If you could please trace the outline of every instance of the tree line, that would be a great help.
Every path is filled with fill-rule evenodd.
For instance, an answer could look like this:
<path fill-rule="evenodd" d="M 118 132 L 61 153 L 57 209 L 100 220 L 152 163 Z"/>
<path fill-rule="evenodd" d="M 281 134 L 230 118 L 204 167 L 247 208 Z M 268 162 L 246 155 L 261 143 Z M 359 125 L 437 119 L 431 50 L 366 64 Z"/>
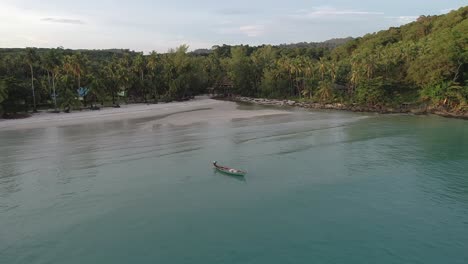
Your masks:
<path fill-rule="evenodd" d="M 77 51 L 61 49 L 0 49 L 0 105 L 4 113 L 14 113 L 45 108 L 68 111 L 84 107 L 96 109 L 98 105 L 111 105 L 117 107 L 123 102 L 156 103 L 160 101 L 185 100 L 227 80 L 232 84 L 232 93 L 245 96 L 275 98 L 287 98 L 325 103 L 338 103 L 380 106 L 397 106 L 403 104 L 425 104 L 444 108 L 451 111 L 466 111 L 468 99 L 468 19 L 468 7 L 440 16 L 422 16 L 415 22 L 347 41 L 335 48 L 326 45 L 236 46 L 216 46 L 207 52 L 188 52 L 188 46 L 183 45 L 162 55 L 154 52 L 147 55 L 126 50 L 91 51 L 87 50 Z"/>
<path fill-rule="evenodd" d="M 116 51 L 80 51 L 66 50 L 62 48 L 46 49 L 27 48 L 23 50 L 3 50 L 0 54 L 0 91 L 3 111 L 7 113 L 25 111 L 29 109 L 35 111 L 39 108 L 52 107 L 57 111 L 61 109 L 68 112 L 75 108 L 86 107 L 96 108 L 97 104 L 118 106 L 122 102 L 156 102 L 160 100 L 168 101 L 185 98 L 202 92 L 209 82 L 206 70 L 208 66 L 205 59 L 201 57 L 192 57 L 187 53 L 188 47 L 184 45 L 166 54 L 158 54 L 154 52 L 147 55 L 126 50 Z"/>

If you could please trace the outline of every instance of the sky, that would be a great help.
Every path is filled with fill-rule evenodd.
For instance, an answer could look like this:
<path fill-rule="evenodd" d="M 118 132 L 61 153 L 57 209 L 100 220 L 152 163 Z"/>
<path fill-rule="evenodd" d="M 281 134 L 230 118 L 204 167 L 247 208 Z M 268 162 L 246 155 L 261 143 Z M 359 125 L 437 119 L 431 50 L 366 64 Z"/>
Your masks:
<path fill-rule="evenodd" d="M 215 45 L 230 44 L 247 44 L 252 45 L 323 41 L 332 38 L 355 37 L 411 22 L 421 15 L 440 15 L 467 5 L 468 0 L 324 0 L 285 0 L 281 1 L 261 0 L 236 0 L 232 1 L 212 0 L 189 1 L 185 0 L 134 0 L 130 1 L 114 0 L 40 0 L 0 0 L 0 47 L 62 47 L 76 49 L 98 49 L 121 48 L 147 52 L 152 51 L 164 52 L 183 44 L 189 45 L 191 50 L 201 48 L 210 48 Z"/>

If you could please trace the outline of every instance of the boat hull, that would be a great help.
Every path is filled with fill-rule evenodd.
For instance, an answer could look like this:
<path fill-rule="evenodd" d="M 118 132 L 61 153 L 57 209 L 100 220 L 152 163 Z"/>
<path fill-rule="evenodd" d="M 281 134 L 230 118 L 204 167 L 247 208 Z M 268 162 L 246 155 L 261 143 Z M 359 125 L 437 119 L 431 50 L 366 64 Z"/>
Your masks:
<path fill-rule="evenodd" d="M 232 176 L 243 177 L 246 175 L 246 172 L 236 171 L 225 170 L 225 169 L 215 167 L 215 170 L 221 173 Z"/>

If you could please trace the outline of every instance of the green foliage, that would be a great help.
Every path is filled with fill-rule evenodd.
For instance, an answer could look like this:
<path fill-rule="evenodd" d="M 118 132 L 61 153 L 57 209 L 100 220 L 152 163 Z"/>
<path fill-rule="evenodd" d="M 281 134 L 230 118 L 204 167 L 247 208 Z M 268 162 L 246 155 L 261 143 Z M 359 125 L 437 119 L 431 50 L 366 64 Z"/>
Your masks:
<path fill-rule="evenodd" d="M 31 67 L 38 63 L 39 59 L 39 57 L 37 53 L 37 50 L 38 49 L 29 47 L 25 49 L 24 54 L 24 62 Z"/>
<path fill-rule="evenodd" d="M 468 98 L 468 86 L 462 86 L 456 83 L 450 82 L 443 82 L 441 83 L 424 87 L 421 91 L 421 98 L 426 101 L 430 101 L 434 105 L 439 106 L 443 106 L 447 107 L 451 109 L 463 109 L 467 106 Z"/>
<path fill-rule="evenodd" d="M 185 45 L 182 45 L 172 52 L 168 54 L 165 58 L 166 65 L 164 70 L 165 72 L 165 80 L 169 89 L 166 91 L 166 96 L 173 100 L 176 99 L 181 99 L 189 95 L 189 91 L 192 86 L 191 82 L 194 78 L 195 69 L 194 66 L 194 61 L 187 53 L 189 47 Z"/>
<path fill-rule="evenodd" d="M 247 54 L 248 48 L 244 46 L 239 46 L 231 49 L 231 58 L 228 64 L 228 74 L 229 78 L 233 81 L 234 87 L 238 94 L 249 96 L 255 95 L 255 85 L 253 68 L 253 64 L 251 58 Z"/>
<path fill-rule="evenodd" d="M 259 92 L 261 97 L 274 98 L 284 98 L 288 96 L 289 90 L 289 81 L 281 78 L 276 78 L 279 74 L 278 69 L 269 69 L 264 72 L 262 79 Z"/>
<path fill-rule="evenodd" d="M 8 98 L 8 94 L 7 87 L 5 80 L 0 80 L 0 103 L 1 103 Z"/>
<path fill-rule="evenodd" d="M 106 86 L 105 77 L 100 76 L 96 76 L 92 75 L 94 76 L 89 76 L 90 84 L 88 88 L 89 92 L 87 96 L 90 101 L 92 106 L 97 102 L 106 100 L 106 91 L 107 87 Z M 100 73 L 103 74 L 103 72 Z"/>
<path fill-rule="evenodd" d="M 79 100 L 77 99 L 76 94 L 72 91 L 68 89 L 64 90 L 63 89 L 60 99 L 59 104 L 62 109 L 66 112 L 68 113 L 69 112 L 74 108 L 79 106 L 80 104 Z"/>
<path fill-rule="evenodd" d="M 256 47 L 246 46 L 215 46 L 210 50 L 199 50 L 191 53 L 188 46 L 183 45 L 165 54 L 151 53 L 147 55 L 126 50 L 77 51 L 62 49 L 0 49 L 0 79 L 4 80 L 0 86 L 0 100 L 2 105 L 17 105 L 25 109 L 37 100 L 39 105 L 57 101 L 62 108 L 70 110 L 90 102 L 92 106 L 112 100 L 112 104 L 118 105 L 120 101 L 143 102 L 171 101 L 185 99 L 193 95 L 204 93 L 214 88 L 218 92 L 257 97 L 284 98 L 296 98 L 327 103 L 341 101 L 366 105 L 394 105 L 424 102 L 451 110 L 466 110 L 468 89 L 468 6 L 445 15 L 439 16 L 422 16 L 415 22 L 396 28 L 392 28 L 355 39 L 335 40 L 322 43 L 303 43 L 275 46 L 265 45 Z M 80 87 L 89 88 L 89 93 L 82 102 L 78 101 L 76 90 Z"/>
<path fill-rule="evenodd" d="M 4 100 L 0 100 L 0 104 L 4 112 L 9 113 L 15 113 L 27 110 L 27 105 L 25 102 L 30 94 L 29 85 L 28 81 L 22 81 L 14 77 L 7 77 L 0 80 L 0 96 Z"/>
<path fill-rule="evenodd" d="M 384 84 L 382 78 L 374 78 L 376 79 L 367 80 L 360 83 L 357 88 L 356 93 L 356 101 L 361 104 L 374 105 L 384 104 L 386 98 L 385 95 Z"/>
<path fill-rule="evenodd" d="M 329 81 L 320 81 L 319 83 L 319 87 L 315 94 L 315 97 L 319 102 L 326 103 L 332 102 L 335 97 L 335 93 L 334 93 L 332 85 L 334 85 Z"/>

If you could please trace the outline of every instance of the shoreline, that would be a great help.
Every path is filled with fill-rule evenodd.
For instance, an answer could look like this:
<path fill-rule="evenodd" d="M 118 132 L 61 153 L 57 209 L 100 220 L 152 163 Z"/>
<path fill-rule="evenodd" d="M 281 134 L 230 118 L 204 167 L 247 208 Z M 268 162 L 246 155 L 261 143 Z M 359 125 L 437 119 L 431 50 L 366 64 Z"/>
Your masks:
<path fill-rule="evenodd" d="M 185 125 L 197 122 L 219 121 L 228 119 L 247 118 L 284 114 L 288 112 L 279 110 L 239 110 L 236 103 L 223 102 L 218 100 L 214 100 L 204 95 L 193 100 L 182 102 L 165 103 L 155 104 L 134 104 L 124 105 L 120 108 L 106 108 L 96 111 L 89 110 L 81 111 L 76 111 L 69 113 L 54 113 L 45 111 L 34 114 L 27 118 L 17 119 L 0 119 L 0 131 L 11 131 L 25 129 L 56 127 L 60 127 L 87 124 L 97 124 L 105 122 L 146 118 L 154 118 L 158 120 L 151 123 L 159 123 L 173 125 Z"/>
<path fill-rule="evenodd" d="M 171 125 L 181 125 L 190 124 L 194 122 L 213 121 L 222 121 L 227 119 L 250 118 L 272 115 L 287 114 L 287 111 L 282 111 L 279 107 L 297 107 L 306 109 L 327 110 L 338 110 L 343 111 L 388 114 L 435 115 L 450 118 L 468 120 L 468 113 L 453 113 L 444 111 L 440 109 L 404 108 L 392 108 L 353 106 L 337 103 L 329 104 L 325 104 L 306 102 L 299 102 L 291 100 L 284 100 L 242 97 L 212 97 L 202 96 L 190 101 L 156 104 L 134 104 L 124 105 L 120 108 L 106 108 L 96 111 L 88 110 L 69 113 L 54 113 L 46 111 L 33 114 L 30 117 L 18 119 L 0 119 L 0 131 L 10 131 L 26 129 L 71 126 L 71 125 L 94 124 L 114 121 L 158 117 L 162 117 L 159 122 L 164 122 Z M 236 103 L 245 103 L 268 106 L 274 106 L 279 109 L 261 110 L 239 110 Z"/>
<path fill-rule="evenodd" d="M 334 103 L 328 104 L 308 102 L 299 102 L 292 100 L 281 100 L 275 99 L 257 98 L 236 96 L 234 97 L 218 97 L 217 100 L 223 100 L 269 106 L 288 107 L 296 107 L 308 109 L 327 110 L 334 110 L 356 112 L 363 112 L 385 114 L 402 114 L 425 115 L 435 115 L 450 118 L 468 120 L 468 112 L 463 112 L 457 113 L 449 112 L 443 109 L 431 108 L 414 108 L 406 107 L 408 108 L 377 107 L 378 106 L 370 107 L 355 105 L 348 105 L 340 103 Z"/>

